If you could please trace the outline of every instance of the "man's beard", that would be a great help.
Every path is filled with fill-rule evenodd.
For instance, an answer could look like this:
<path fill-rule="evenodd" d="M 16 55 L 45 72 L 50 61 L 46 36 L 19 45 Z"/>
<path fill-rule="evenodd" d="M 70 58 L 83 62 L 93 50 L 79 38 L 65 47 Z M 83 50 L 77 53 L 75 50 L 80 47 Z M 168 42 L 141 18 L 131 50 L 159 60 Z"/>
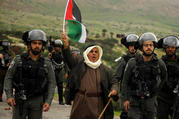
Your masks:
<path fill-rule="evenodd" d="M 136 51 L 132 52 L 130 52 L 131 55 L 135 55 L 136 53 Z"/>
<path fill-rule="evenodd" d="M 143 51 L 143 55 L 146 56 L 152 56 L 154 52 L 154 50 L 152 53 L 148 54 Z"/>
<path fill-rule="evenodd" d="M 167 55 L 168 57 L 172 57 L 175 56 L 175 53 L 168 53 Z"/>
<path fill-rule="evenodd" d="M 41 49 L 40 51 L 36 51 L 31 48 L 31 50 L 32 54 L 37 55 L 39 55 L 41 53 Z"/>
<path fill-rule="evenodd" d="M 168 52 L 166 51 L 167 58 L 168 57 L 172 57 L 176 55 L 176 51 L 174 52 Z"/>

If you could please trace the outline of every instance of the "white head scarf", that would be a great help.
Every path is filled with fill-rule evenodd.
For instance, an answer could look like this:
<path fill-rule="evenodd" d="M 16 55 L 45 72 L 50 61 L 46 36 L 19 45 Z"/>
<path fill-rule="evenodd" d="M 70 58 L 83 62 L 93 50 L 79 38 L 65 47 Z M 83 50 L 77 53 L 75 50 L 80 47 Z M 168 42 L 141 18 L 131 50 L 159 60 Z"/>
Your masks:
<path fill-rule="evenodd" d="M 101 64 L 102 63 L 101 58 L 103 54 L 103 51 L 101 47 L 97 45 L 96 45 L 89 47 L 83 52 L 84 62 L 90 67 L 94 69 L 98 68 Z M 94 47 L 98 48 L 99 52 L 99 59 L 95 62 L 91 62 L 88 58 L 88 56 L 87 56 L 90 51 L 94 48 L 96 48 Z"/>

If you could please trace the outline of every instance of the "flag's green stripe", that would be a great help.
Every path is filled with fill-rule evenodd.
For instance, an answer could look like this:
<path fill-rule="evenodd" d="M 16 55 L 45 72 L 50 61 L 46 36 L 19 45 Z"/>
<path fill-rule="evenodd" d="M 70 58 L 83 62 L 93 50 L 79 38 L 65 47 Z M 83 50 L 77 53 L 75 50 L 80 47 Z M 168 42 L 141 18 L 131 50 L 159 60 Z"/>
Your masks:
<path fill-rule="evenodd" d="M 68 27 L 69 29 L 67 34 L 70 39 L 76 41 L 74 42 L 78 42 L 80 40 L 82 33 L 82 27 L 80 23 L 80 22 L 72 20 L 68 20 Z"/>

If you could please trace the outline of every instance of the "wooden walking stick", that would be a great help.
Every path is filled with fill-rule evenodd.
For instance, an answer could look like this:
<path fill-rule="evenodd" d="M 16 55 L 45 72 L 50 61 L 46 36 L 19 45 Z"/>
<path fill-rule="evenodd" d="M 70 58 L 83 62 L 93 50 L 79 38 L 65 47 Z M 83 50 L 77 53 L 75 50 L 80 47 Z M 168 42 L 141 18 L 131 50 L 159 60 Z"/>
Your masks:
<path fill-rule="evenodd" d="M 99 116 L 98 119 L 102 119 L 101 118 L 103 115 L 106 109 L 112 100 L 112 97 L 109 96 L 112 94 L 109 94 L 108 97 L 110 97 L 107 103 L 102 111 Z"/>

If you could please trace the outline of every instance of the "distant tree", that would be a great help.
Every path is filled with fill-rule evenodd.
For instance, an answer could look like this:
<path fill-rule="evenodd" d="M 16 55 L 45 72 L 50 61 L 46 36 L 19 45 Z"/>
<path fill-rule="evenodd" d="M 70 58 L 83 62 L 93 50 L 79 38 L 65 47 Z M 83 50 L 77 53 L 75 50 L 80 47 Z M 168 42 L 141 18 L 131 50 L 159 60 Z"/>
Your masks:
<path fill-rule="evenodd" d="M 105 37 L 106 35 L 107 30 L 105 29 L 103 29 L 102 32 L 102 36 Z"/>
<path fill-rule="evenodd" d="M 114 33 L 112 32 L 110 32 L 111 40 L 113 37 Z"/>
<path fill-rule="evenodd" d="M 117 34 L 116 37 L 119 38 L 125 37 L 125 34 Z"/>

